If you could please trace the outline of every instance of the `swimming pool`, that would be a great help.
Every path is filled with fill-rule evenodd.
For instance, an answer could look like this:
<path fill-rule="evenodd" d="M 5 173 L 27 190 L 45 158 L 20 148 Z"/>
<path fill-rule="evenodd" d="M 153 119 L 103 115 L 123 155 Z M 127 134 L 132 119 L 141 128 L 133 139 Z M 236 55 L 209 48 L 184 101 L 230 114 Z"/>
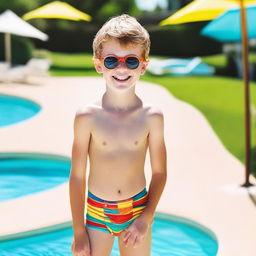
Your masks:
<path fill-rule="evenodd" d="M 0 201 L 4 201 L 49 189 L 68 181 L 71 164 L 70 159 L 63 157 L 54 155 L 42 154 L 28 154 L 11 153 L 7 154 L 0 154 Z"/>
<path fill-rule="evenodd" d="M 9 95 L 1 94 L 0 95 L 0 127 L 10 125 L 27 119 L 30 118 L 35 115 L 40 111 L 41 107 L 36 103 L 30 100 L 23 98 Z"/>
<path fill-rule="evenodd" d="M 153 225 L 152 256 L 214 256 L 217 254 L 218 246 L 214 234 L 208 229 L 190 220 L 175 216 L 164 214 L 156 213 Z M 43 255 L 52 256 L 61 255 L 65 256 L 71 254 L 70 248 L 73 237 L 73 231 L 71 227 L 55 231 L 53 231 L 42 234 L 0 242 L 0 255 L 3 256 L 31 255 Z M 112 251 L 111 256 L 119 256 L 117 239 L 116 237 Z"/>

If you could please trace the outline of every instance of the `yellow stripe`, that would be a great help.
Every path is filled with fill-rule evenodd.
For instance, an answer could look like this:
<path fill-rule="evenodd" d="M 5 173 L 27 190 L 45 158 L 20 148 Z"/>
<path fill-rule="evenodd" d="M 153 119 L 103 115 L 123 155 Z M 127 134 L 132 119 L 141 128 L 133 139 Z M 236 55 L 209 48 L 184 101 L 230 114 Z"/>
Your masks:
<path fill-rule="evenodd" d="M 98 220 L 99 220 L 110 223 L 112 222 L 110 220 L 98 215 L 99 214 L 96 214 L 92 212 L 88 212 L 89 216 L 96 218 Z"/>
<path fill-rule="evenodd" d="M 135 212 L 143 210 L 145 207 L 146 206 L 140 206 L 142 207 L 133 208 L 133 212 Z"/>
<path fill-rule="evenodd" d="M 99 215 L 100 216 L 105 216 L 104 212 L 102 212 L 92 209 L 88 207 L 87 210 L 88 212 L 92 212 Z"/>
<path fill-rule="evenodd" d="M 95 209 L 93 210 L 100 212 L 104 212 L 104 209 L 102 208 L 96 207 L 89 204 L 86 206 L 91 209 Z"/>
<path fill-rule="evenodd" d="M 128 208 L 132 207 L 132 201 L 129 201 L 125 202 L 119 202 L 118 205 L 118 209 L 121 209 Z"/>

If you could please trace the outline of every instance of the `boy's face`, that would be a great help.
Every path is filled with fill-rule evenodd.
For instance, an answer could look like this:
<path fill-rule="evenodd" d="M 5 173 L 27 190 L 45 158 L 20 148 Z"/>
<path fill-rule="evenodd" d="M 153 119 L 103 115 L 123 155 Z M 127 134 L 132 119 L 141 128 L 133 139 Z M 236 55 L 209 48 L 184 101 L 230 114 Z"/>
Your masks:
<path fill-rule="evenodd" d="M 95 59 L 94 63 L 96 69 L 98 73 L 102 73 L 104 78 L 106 81 L 107 86 L 111 87 L 114 89 L 127 89 L 131 87 L 135 86 L 136 82 L 140 77 L 140 76 L 144 74 L 146 70 L 147 63 L 146 61 L 140 62 L 138 68 L 134 69 L 129 69 L 124 62 L 120 61 L 119 65 L 113 69 L 109 69 L 105 67 L 103 61 L 99 60 L 100 59 Z M 101 58 L 110 55 L 114 55 L 118 57 L 125 57 L 129 55 L 135 55 L 141 58 L 143 51 L 142 46 L 138 45 L 129 44 L 125 46 L 121 45 L 118 40 L 114 39 L 110 39 L 110 40 L 103 44 L 103 48 Z"/>

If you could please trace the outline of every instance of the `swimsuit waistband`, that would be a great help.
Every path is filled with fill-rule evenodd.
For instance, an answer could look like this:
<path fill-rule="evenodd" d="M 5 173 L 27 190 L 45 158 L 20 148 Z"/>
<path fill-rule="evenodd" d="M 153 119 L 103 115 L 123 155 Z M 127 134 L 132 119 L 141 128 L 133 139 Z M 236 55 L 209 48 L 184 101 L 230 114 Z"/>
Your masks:
<path fill-rule="evenodd" d="M 104 200 L 100 198 L 93 194 L 88 190 L 88 198 L 93 198 L 91 199 L 95 200 L 99 202 L 116 204 L 124 201 L 131 200 L 136 201 L 136 200 L 141 198 L 142 197 L 147 194 L 146 186 L 142 191 L 133 196 L 129 198 L 116 201 L 114 201 Z"/>

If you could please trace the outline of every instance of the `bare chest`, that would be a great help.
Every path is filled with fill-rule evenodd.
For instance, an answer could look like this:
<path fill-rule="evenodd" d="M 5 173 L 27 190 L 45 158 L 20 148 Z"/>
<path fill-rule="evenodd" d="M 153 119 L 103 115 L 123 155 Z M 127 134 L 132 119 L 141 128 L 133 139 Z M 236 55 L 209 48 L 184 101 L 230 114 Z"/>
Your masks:
<path fill-rule="evenodd" d="M 148 127 L 146 115 L 142 112 L 133 115 L 119 116 L 106 114 L 104 113 L 99 113 L 94 117 L 93 122 L 91 136 L 92 141 L 93 145 L 99 149 L 109 151 L 128 151 L 137 150 L 145 147 L 147 141 L 148 131 Z"/>

